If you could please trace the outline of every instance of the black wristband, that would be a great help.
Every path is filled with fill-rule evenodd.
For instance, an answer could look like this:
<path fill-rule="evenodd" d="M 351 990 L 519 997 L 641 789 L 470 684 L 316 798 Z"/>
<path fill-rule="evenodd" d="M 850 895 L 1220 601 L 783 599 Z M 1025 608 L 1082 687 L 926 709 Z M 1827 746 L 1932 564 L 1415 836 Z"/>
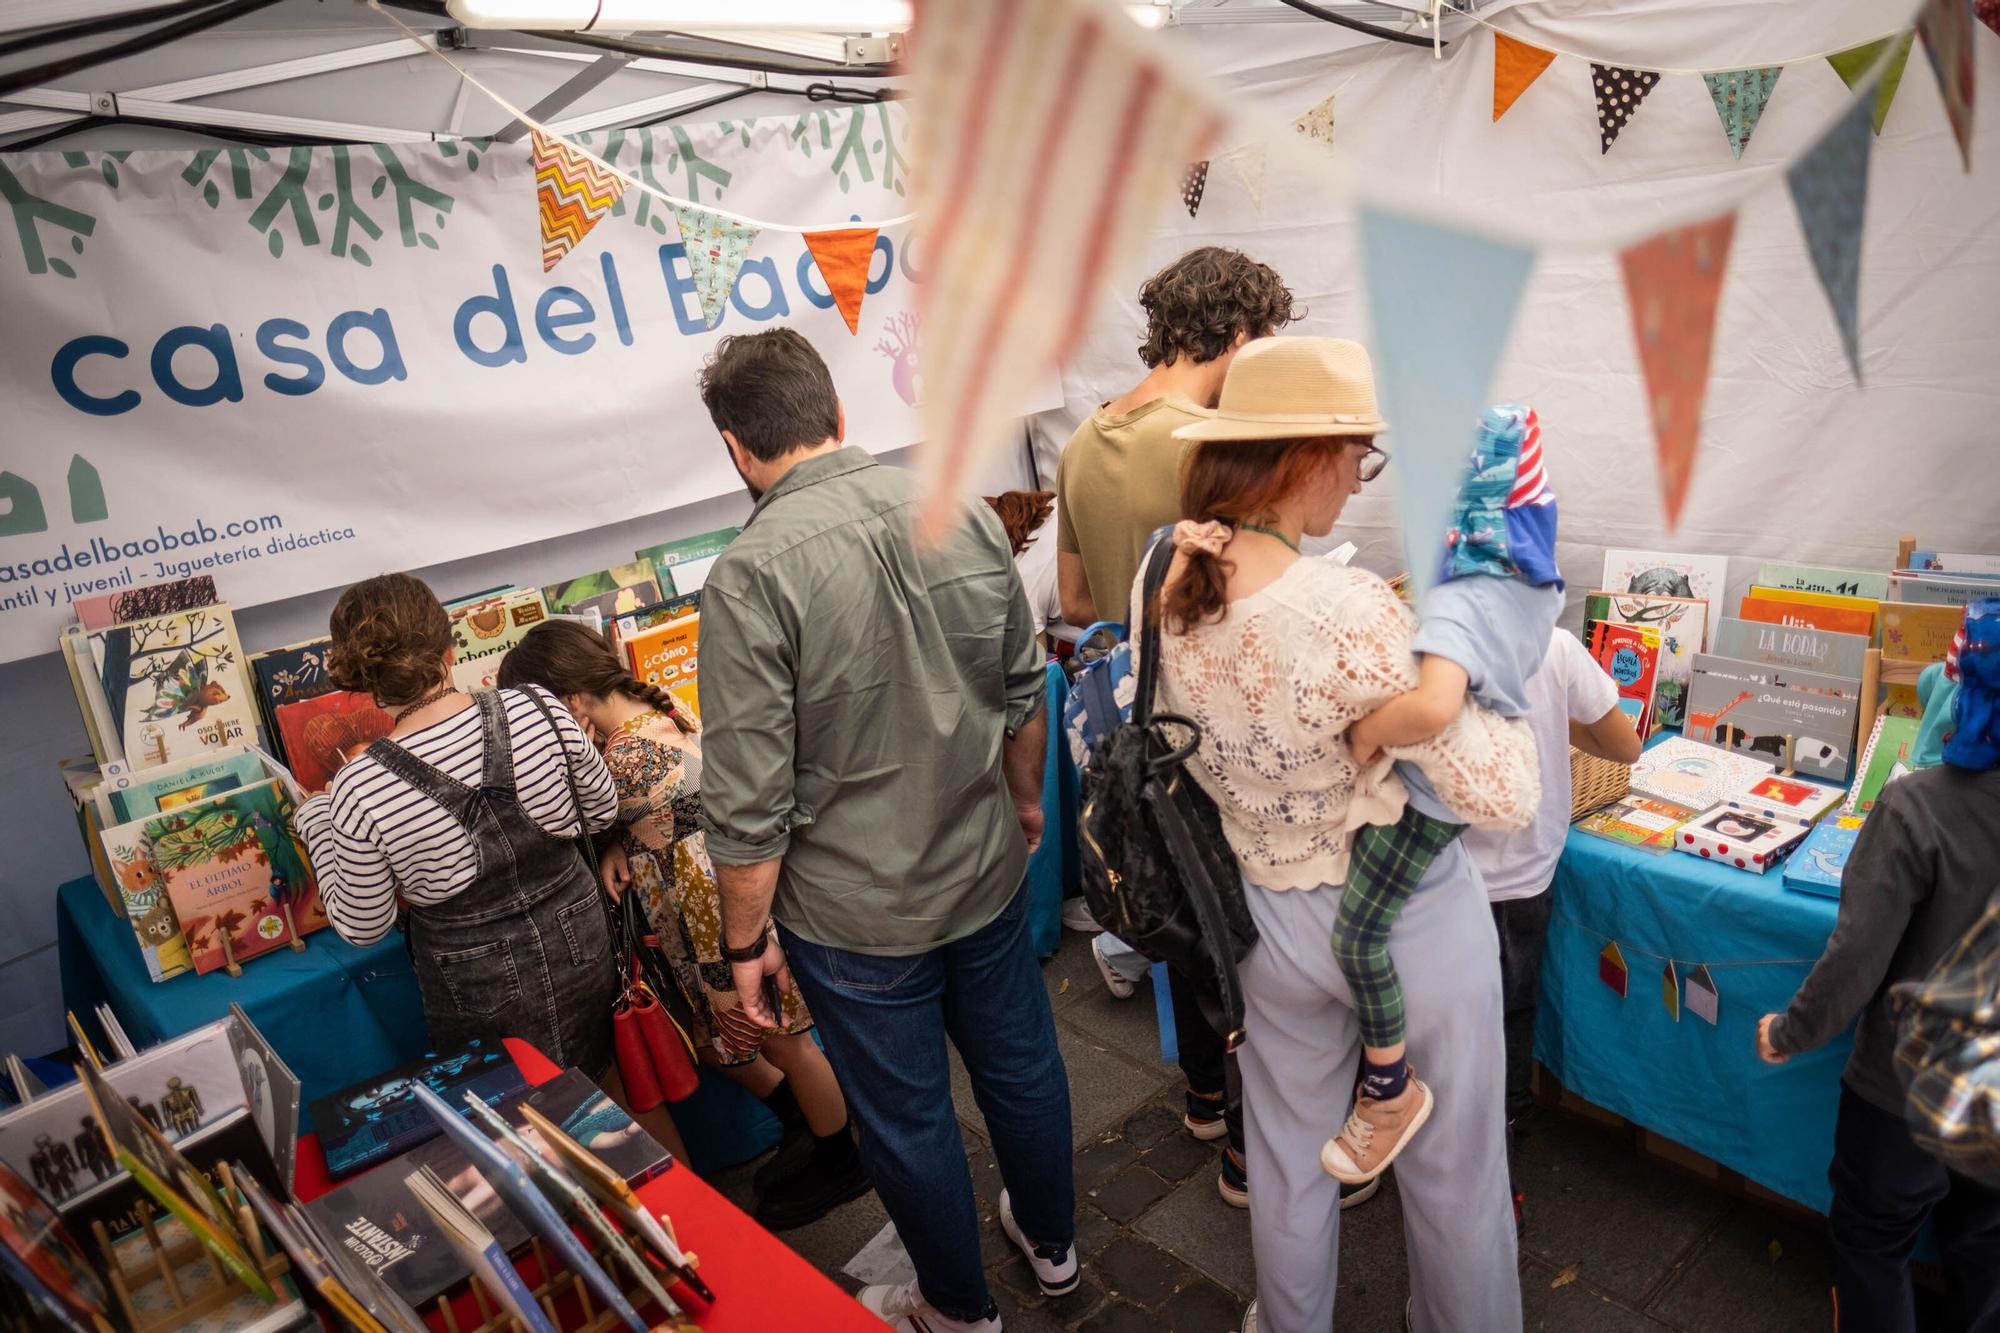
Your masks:
<path fill-rule="evenodd" d="M 767 950 L 770 942 L 767 929 L 760 933 L 753 945 L 731 946 L 724 942 L 719 951 L 724 961 L 731 964 L 752 962 L 761 959 Z"/>

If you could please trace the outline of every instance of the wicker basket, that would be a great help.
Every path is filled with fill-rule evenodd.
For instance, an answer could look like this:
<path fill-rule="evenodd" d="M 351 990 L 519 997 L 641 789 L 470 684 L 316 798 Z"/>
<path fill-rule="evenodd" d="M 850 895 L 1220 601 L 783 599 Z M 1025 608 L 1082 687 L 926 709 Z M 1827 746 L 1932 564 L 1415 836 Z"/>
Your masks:
<path fill-rule="evenodd" d="M 1572 746 L 1569 752 L 1569 764 L 1572 793 L 1570 816 L 1572 822 L 1626 795 L 1629 789 L 1631 767 L 1627 765 L 1589 755 Z"/>

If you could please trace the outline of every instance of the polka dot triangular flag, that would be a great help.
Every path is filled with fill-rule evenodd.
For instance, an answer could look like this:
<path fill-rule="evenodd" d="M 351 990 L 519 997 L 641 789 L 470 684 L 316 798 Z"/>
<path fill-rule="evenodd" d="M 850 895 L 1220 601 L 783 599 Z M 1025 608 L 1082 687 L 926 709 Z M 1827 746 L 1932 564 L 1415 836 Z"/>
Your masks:
<path fill-rule="evenodd" d="M 1192 218 L 1197 215 L 1207 182 L 1209 163 L 1205 160 L 1190 164 L 1182 176 L 1180 193 L 1182 202 Z"/>
<path fill-rule="evenodd" d="M 758 232 L 755 228 L 736 220 L 696 207 L 677 207 L 673 209 L 682 239 L 683 247 L 707 327 L 713 328 L 720 319 L 738 273 Z"/>
<path fill-rule="evenodd" d="M 1334 95 L 1330 94 L 1292 123 L 1296 132 L 1331 149 L 1334 141 Z"/>
<path fill-rule="evenodd" d="M 1669 532 L 1676 528 L 1695 462 L 1721 287 L 1733 233 L 1734 214 L 1674 229 L 1624 251 L 1621 262 L 1656 444 L 1660 490 Z"/>
<path fill-rule="evenodd" d="M 1593 62 L 1591 66 L 1601 141 L 1601 153 L 1606 153 L 1633 116 L 1641 102 L 1659 82 L 1661 76 L 1655 72 L 1600 64 Z"/>
<path fill-rule="evenodd" d="M 544 269 L 546 273 L 565 257 L 618 201 L 624 189 L 624 181 L 559 138 L 531 130 L 531 154 L 534 166 Z"/>
<path fill-rule="evenodd" d="M 1917 19 L 1917 29 L 1924 39 L 1925 49 L 1939 86 L 1947 117 L 1959 146 L 1964 170 L 1969 174 L 1974 102 L 1974 64 L 1972 16 L 1964 0 L 1928 0 Z"/>
<path fill-rule="evenodd" d="M 857 227 L 805 233 L 804 239 L 815 260 L 827 288 L 852 333 L 858 332 L 858 320 L 871 266 L 878 232 L 876 228 Z"/>
<path fill-rule="evenodd" d="M 1492 120 L 1497 122 L 1521 95 L 1546 69 L 1555 57 L 1553 52 L 1536 47 L 1506 34 L 1495 32 Z"/>
<path fill-rule="evenodd" d="M 1814 267 L 1831 304 L 1844 348 L 1857 381 L 1861 378 L 1858 354 L 1858 288 L 1863 225 L 1871 145 L 1869 131 L 1871 109 L 1867 99 L 1859 99 L 1822 138 L 1787 169 L 1786 177 Z"/>
<path fill-rule="evenodd" d="M 1734 156 L 1740 159 L 1782 72 L 1782 66 L 1755 69 L 1702 74 Z"/>
<path fill-rule="evenodd" d="M 1873 67 L 1879 55 L 1893 43 L 1895 48 L 1875 87 L 1872 117 L 1874 134 L 1880 134 L 1900 84 L 1914 37 L 1913 30 L 1892 38 L 1882 38 L 1827 57 L 1829 63 L 1851 90 Z"/>

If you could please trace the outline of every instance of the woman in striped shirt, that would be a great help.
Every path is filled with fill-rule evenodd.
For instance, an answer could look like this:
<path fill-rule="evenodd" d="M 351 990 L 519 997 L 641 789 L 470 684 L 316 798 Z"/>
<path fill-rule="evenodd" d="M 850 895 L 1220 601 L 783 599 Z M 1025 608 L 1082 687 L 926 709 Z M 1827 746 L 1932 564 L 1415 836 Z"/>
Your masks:
<path fill-rule="evenodd" d="M 399 906 L 408 912 L 407 939 L 433 1044 L 443 1050 L 483 1032 L 523 1038 L 560 1065 L 575 1065 L 625 1103 L 612 1058 L 611 1013 L 620 986 L 601 886 L 578 853 L 577 840 L 614 823 L 618 800 L 610 772 L 566 709 L 537 687 L 465 695 L 451 685 L 452 628 L 442 605 L 423 582 L 399 572 L 370 579 L 345 591 L 332 613 L 329 673 L 341 687 L 366 692 L 393 715 L 394 730 L 340 770 L 328 791 L 302 804 L 296 821 L 310 851 L 329 918 L 339 935 L 356 945 L 378 941 L 395 925 Z M 685 1153 L 664 1111 L 644 1115 L 642 1123 L 677 1156 Z"/>

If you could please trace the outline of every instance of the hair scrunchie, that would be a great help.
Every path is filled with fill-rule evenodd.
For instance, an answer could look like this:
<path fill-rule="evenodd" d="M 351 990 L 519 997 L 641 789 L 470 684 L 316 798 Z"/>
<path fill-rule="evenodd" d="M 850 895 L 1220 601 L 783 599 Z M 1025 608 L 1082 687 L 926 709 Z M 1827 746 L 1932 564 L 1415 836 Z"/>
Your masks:
<path fill-rule="evenodd" d="M 1234 534 L 1231 525 L 1218 521 L 1197 522 L 1190 520 L 1182 520 L 1176 523 L 1172 533 L 1172 539 L 1176 549 L 1184 553 L 1199 553 L 1218 558 Z"/>

